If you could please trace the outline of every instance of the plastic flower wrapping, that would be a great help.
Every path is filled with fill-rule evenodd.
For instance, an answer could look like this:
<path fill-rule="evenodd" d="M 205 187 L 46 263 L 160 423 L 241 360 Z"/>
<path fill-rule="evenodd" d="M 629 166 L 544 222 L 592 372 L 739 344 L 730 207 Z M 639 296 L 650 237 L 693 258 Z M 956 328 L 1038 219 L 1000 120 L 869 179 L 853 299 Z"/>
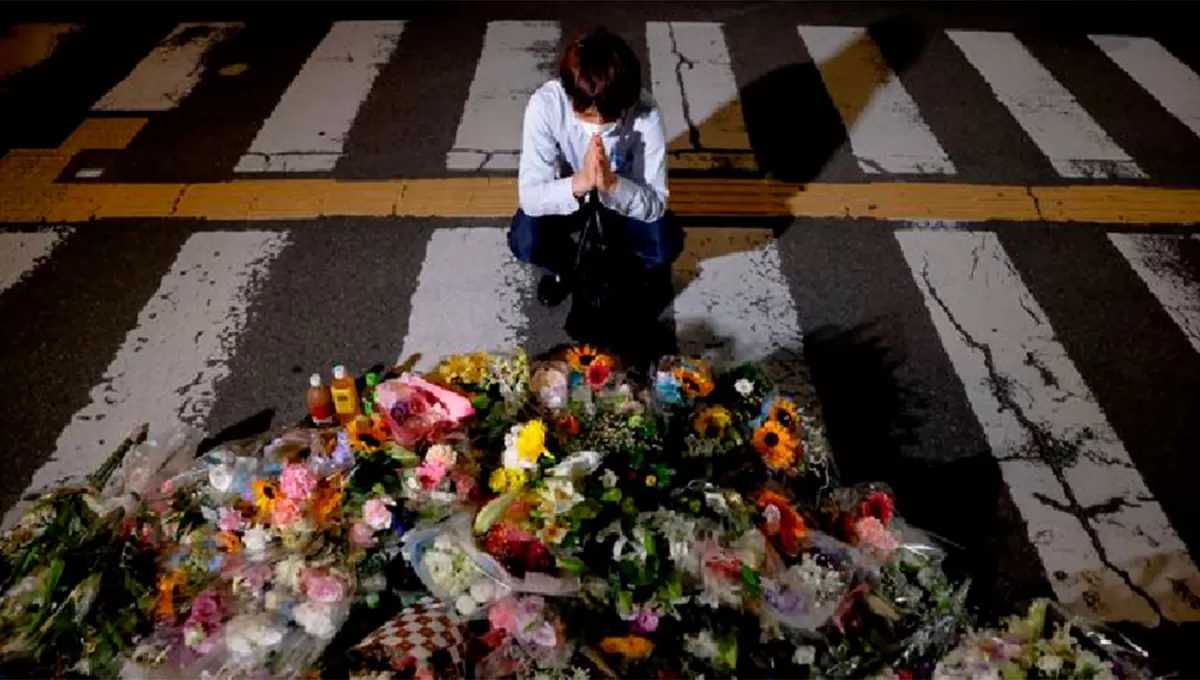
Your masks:
<path fill-rule="evenodd" d="M 1145 654 L 1039 603 L 1003 629 L 977 628 L 966 606 L 967 584 L 944 571 L 945 546 L 899 517 L 898 500 L 884 484 L 841 487 L 819 416 L 751 364 L 718 370 L 693 357 L 665 357 L 641 380 L 622 371 L 618 358 L 585 346 L 536 361 L 518 353 L 453 355 L 424 375 L 398 369 L 370 385 L 358 414 L 333 427 L 304 424 L 197 453 L 197 432 L 150 439 L 140 430 L 91 479 L 43 495 L 3 539 L 0 658 L 9 674 L 150 677 L 444 676 L 549 678 L 738 676 L 1139 677 L 1149 672 Z M 355 654 L 367 641 L 389 653 Z"/>

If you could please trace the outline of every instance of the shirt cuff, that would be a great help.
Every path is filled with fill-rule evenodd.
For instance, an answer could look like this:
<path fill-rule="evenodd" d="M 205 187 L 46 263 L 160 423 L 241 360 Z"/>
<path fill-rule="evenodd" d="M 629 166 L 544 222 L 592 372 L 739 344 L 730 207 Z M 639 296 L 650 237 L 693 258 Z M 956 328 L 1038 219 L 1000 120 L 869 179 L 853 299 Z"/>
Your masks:
<path fill-rule="evenodd" d="M 572 177 L 565 177 L 551 181 L 546 193 L 546 197 L 553 210 L 553 214 L 566 215 L 576 212 L 579 208 L 579 202 L 572 190 Z"/>
<path fill-rule="evenodd" d="M 601 204 L 607 208 L 625 216 L 629 216 L 629 209 L 640 189 L 637 183 L 622 176 L 618 176 L 616 185 L 611 192 L 599 192 Z"/>

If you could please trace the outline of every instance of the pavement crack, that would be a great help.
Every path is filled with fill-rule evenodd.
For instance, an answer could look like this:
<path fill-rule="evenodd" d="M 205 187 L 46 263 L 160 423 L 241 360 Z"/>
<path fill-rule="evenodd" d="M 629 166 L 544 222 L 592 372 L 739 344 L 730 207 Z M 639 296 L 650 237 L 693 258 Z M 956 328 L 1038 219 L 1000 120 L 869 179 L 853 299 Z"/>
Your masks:
<path fill-rule="evenodd" d="M 1002 411 L 1009 411 L 1029 436 L 1027 452 L 1000 460 L 1024 460 L 1043 463 L 1054 476 L 1067 502 L 1061 503 L 1042 494 L 1034 493 L 1035 498 L 1050 507 L 1075 517 L 1088 537 L 1102 565 L 1111 570 L 1131 591 L 1141 597 L 1158 617 L 1162 617 L 1161 609 L 1149 594 L 1134 582 L 1130 575 L 1116 566 L 1111 560 L 1090 520 L 1097 515 L 1114 512 L 1131 503 L 1123 499 L 1115 499 L 1093 506 L 1082 506 L 1066 478 L 1065 470 L 1086 453 L 1082 451 L 1081 440 L 1095 435 L 1086 429 L 1073 441 L 1065 441 L 1055 436 L 1044 426 L 1032 420 L 1012 396 L 1013 381 L 998 370 L 992 348 L 974 338 L 954 315 L 929 278 L 929 263 L 927 259 L 922 266 L 921 276 L 929 296 L 942 311 L 963 342 L 982 356 L 988 376 L 987 385 Z"/>
<path fill-rule="evenodd" d="M 1032 186 L 1026 186 L 1025 189 L 1027 194 L 1033 202 L 1034 209 L 1039 219 L 1045 220 L 1039 197 L 1035 194 Z"/>
<path fill-rule="evenodd" d="M 479 153 L 482 153 L 484 157 L 475 171 L 479 172 L 483 171 L 486 167 L 493 159 L 496 153 L 492 151 L 479 151 Z"/>
<path fill-rule="evenodd" d="M 685 66 L 690 69 L 695 67 L 695 61 L 690 59 L 680 52 L 677 42 L 674 25 L 668 22 L 668 34 L 672 52 L 677 58 L 674 70 L 677 83 L 679 89 L 682 114 L 685 122 L 688 127 L 688 133 L 689 141 L 693 148 L 698 150 L 703 149 L 700 137 L 700 131 L 692 116 L 683 78 L 683 70 Z"/>

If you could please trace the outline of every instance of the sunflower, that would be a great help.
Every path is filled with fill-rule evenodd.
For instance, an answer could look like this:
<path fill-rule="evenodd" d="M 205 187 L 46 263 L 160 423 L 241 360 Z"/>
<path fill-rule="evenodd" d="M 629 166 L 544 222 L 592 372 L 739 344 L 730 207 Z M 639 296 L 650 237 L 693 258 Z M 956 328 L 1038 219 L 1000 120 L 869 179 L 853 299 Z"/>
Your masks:
<path fill-rule="evenodd" d="M 772 401 L 769 407 L 768 412 L 767 419 L 778 423 L 789 429 L 797 429 L 800 425 L 798 405 L 790 399 L 780 397 Z"/>
<path fill-rule="evenodd" d="M 712 392 L 714 385 L 711 377 L 703 367 L 697 369 L 681 368 L 676 369 L 676 376 L 685 395 L 691 398 L 703 398 Z"/>
<path fill-rule="evenodd" d="M 756 430 L 753 440 L 754 447 L 762 456 L 765 464 L 771 469 L 780 470 L 788 467 L 796 460 L 798 445 L 798 441 L 792 433 L 778 422 L 769 420 L 764 423 Z"/>
<path fill-rule="evenodd" d="M 586 372 L 587 368 L 597 359 L 604 356 L 599 352 L 593 348 L 587 345 L 583 345 L 568 350 L 566 357 L 573 370 L 582 373 Z"/>
<path fill-rule="evenodd" d="M 350 438 L 350 443 L 352 450 L 363 453 L 371 453 L 379 450 L 391 436 L 382 417 L 374 413 L 371 417 L 363 416 L 356 417 L 347 427 Z"/>
<path fill-rule="evenodd" d="M 644 659 L 649 657 L 654 647 L 653 643 L 644 637 L 629 635 L 630 636 L 604 638 L 600 644 L 601 650 L 608 654 L 618 654 L 630 660 Z"/>
<path fill-rule="evenodd" d="M 696 433 L 701 437 L 711 439 L 719 438 L 731 423 L 731 414 L 724 406 L 712 406 L 703 409 L 697 414 L 693 422 Z"/>
<path fill-rule="evenodd" d="M 340 509 L 343 498 L 342 491 L 336 488 L 331 484 L 322 483 L 313 498 L 311 506 L 313 518 L 318 526 L 322 526 Z"/>
<path fill-rule="evenodd" d="M 273 512 L 275 504 L 281 496 L 281 492 L 279 486 L 279 482 L 274 480 L 253 480 L 251 486 L 255 507 L 259 517 L 263 518 L 271 516 Z"/>

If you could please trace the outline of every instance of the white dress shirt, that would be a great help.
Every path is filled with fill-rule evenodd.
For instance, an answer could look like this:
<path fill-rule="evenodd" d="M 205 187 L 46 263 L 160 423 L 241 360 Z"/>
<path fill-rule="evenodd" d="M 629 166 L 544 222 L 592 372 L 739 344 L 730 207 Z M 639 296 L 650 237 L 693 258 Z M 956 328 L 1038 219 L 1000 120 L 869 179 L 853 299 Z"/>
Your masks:
<path fill-rule="evenodd" d="M 593 131 L 574 114 L 570 101 L 558 79 L 543 84 L 532 96 L 525 111 L 519 171 L 519 205 L 529 216 L 566 215 L 579 211 L 580 201 L 573 195 L 570 175 L 579 171 L 585 158 Z M 636 220 L 649 222 L 659 220 L 665 214 L 668 195 L 666 180 L 665 132 L 657 104 L 644 92 L 641 101 L 629 110 L 626 115 L 601 137 L 613 170 L 618 176 L 617 184 L 610 193 L 600 192 L 600 203 L 612 211 Z M 571 169 L 568 173 L 563 166 L 564 162 Z"/>

